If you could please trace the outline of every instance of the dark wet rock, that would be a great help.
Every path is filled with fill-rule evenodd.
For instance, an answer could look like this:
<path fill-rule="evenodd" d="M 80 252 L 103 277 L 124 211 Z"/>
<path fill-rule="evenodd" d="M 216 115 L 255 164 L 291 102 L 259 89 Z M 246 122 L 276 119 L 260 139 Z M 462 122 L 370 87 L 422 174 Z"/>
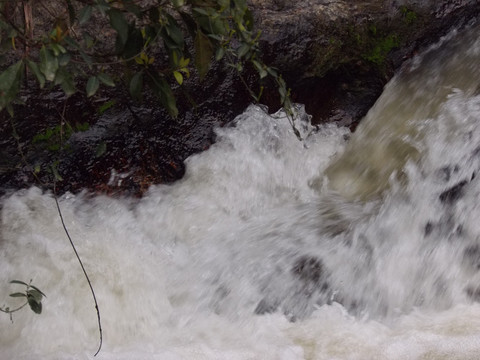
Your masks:
<path fill-rule="evenodd" d="M 448 182 L 454 174 L 458 173 L 459 169 L 458 165 L 454 165 L 456 166 L 446 166 L 442 168 L 436 172 L 438 177 L 441 181 Z"/>
<path fill-rule="evenodd" d="M 427 222 L 424 229 L 424 237 L 433 236 L 437 236 L 441 238 L 451 239 L 450 240 L 464 236 L 464 228 L 462 224 L 457 222 L 452 214 L 450 214 L 450 209 L 447 209 L 446 213 L 440 219 L 440 220 L 435 222 L 431 221 Z"/>
<path fill-rule="evenodd" d="M 297 259 L 292 268 L 292 272 L 295 277 L 299 279 L 306 284 L 318 284 L 323 277 L 325 272 L 323 264 L 321 260 L 317 258 L 309 256 L 303 256 Z"/>
<path fill-rule="evenodd" d="M 439 195 L 439 198 L 442 203 L 448 204 L 452 204 L 462 197 L 464 193 L 464 188 L 468 183 L 468 181 L 464 180 L 446 190 Z"/>
<path fill-rule="evenodd" d="M 424 232 L 424 236 L 428 236 L 432 233 L 434 226 L 432 222 L 427 222 L 426 226 L 425 224 Z"/>
<path fill-rule="evenodd" d="M 262 315 L 266 314 L 273 313 L 277 310 L 280 304 L 280 301 L 276 300 L 271 300 L 264 298 L 258 304 L 254 311 L 255 315 Z"/>
<path fill-rule="evenodd" d="M 468 296 L 472 301 L 479 302 L 480 300 L 480 287 L 468 286 L 465 290 L 465 291 Z"/>
<path fill-rule="evenodd" d="M 321 305 L 327 303 L 330 296 L 330 286 L 328 282 L 328 272 L 321 259 L 310 255 L 303 255 L 295 260 L 290 270 L 290 279 L 285 273 L 285 284 L 291 284 L 279 292 L 274 292 L 265 296 L 258 304 L 254 310 L 255 314 L 261 315 L 281 310 L 290 321 L 295 321 L 309 316 L 313 311 L 316 305 Z"/>
<path fill-rule="evenodd" d="M 475 270 L 480 270 L 480 245 L 476 244 L 474 244 L 465 248 L 463 255 L 463 259 L 464 263 L 470 267 Z"/>

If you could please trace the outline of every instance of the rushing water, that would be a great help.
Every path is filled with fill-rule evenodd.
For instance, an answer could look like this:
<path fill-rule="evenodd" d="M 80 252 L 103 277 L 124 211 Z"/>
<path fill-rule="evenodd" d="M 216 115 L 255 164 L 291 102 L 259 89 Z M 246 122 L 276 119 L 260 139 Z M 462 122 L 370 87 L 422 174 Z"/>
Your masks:
<path fill-rule="evenodd" d="M 186 177 L 171 186 L 154 186 L 142 200 L 66 195 L 59 200 L 64 217 L 95 288 L 102 317 L 104 344 L 99 359 L 480 359 L 480 252 L 480 183 L 476 175 L 480 167 L 480 30 L 478 26 L 465 33 L 453 33 L 423 55 L 412 60 L 390 84 L 355 134 L 331 124 L 315 129 L 298 119 L 306 140 L 299 143 L 282 113 L 272 117 L 251 105 L 231 126 L 217 130 L 218 141 L 211 149 L 188 159 Z M 8 283 L 11 279 L 30 280 L 47 294 L 41 316 L 25 309 L 13 315 L 13 324 L 5 313 L 0 318 L 0 359 L 91 359 L 98 343 L 96 315 L 89 289 L 63 231 L 52 196 L 33 187 L 2 199 L 0 243 L 0 303 L 14 308 L 16 301 L 7 295 L 22 288 Z M 309 119 L 299 107 L 300 118 Z"/>

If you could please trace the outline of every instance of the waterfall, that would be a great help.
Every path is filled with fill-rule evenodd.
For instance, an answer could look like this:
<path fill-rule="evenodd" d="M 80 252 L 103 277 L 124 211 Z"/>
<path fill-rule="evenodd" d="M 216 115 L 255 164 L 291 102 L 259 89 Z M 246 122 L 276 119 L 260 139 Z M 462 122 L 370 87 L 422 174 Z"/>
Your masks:
<path fill-rule="evenodd" d="M 297 124 L 306 140 L 299 142 L 283 112 L 268 116 L 259 106 L 251 106 L 227 127 L 217 129 L 217 142 L 208 151 L 187 158 L 185 178 L 171 185 L 152 186 L 143 199 L 64 194 L 59 201 L 63 216 L 97 294 L 105 342 L 98 359 L 360 359 L 478 359 L 480 355 L 480 269 L 480 182 L 477 174 L 480 167 L 480 26 L 453 32 L 425 52 L 408 62 L 391 82 L 354 134 L 331 123 L 312 128 L 302 106 L 298 106 Z M 31 281 L 46 294 L 41 316 L 25 309 L 9 316 L 0 312 L 0 359 L 90 359 L 96 351 L 98 336 L 95 308 L 89 289 L 62 228 L 52 195 L 33 187 L 1 198 L 0 259 L 0 306 L 18 307 L 22 300 L 7 296 L 23 289 L 9 280 Z"/>

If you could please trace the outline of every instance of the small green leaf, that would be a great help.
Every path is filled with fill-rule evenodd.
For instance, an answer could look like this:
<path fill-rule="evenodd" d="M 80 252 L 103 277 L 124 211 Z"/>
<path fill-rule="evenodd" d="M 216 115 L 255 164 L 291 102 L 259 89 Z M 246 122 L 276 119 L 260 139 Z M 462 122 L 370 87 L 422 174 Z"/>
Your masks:
<path fill-rule="evenodd" d="M 258 73 L 261 79 L 265 78 L 268 74 L 263 65 L 261 64 L 256 60 L 252 60 L 252 62 Z"/>
<path fill-rule="evenodd" d="M 274 69 L 270 67 L 266 67 L 266 71 L 272 76 L 275 78 L 279 77 L 278 76 L 278 72 Z"/>
<path fill-rule="evenodd" d="M 35 289 L 31 289 L 27 291 L 27 298 L 33 297 L 34 298 L 36 302 L 41 302 L 42 298 L 43 298 L 43 294 L 39 291 Z"/>
<path fill-rule="evenodd" d="M 78 17 L 78 21 L 80 25 L 81 25 L 87 22 L 90 18 L 92 14 L 93 7 L 91 5 L 87 5 L 80 10 Z"/>
<path fill-rule="evenodd" d="M 22 281 L 17 280 L 14 280 L 10 281 L 10 283 L 15 284 L 19 284 L 24 285 L 28 287 L 29 285 Z"/>
<path fill-rule="evenodd" d="M 195 38 L 194 42 L 195 52 L 195 63 L 200 79 L 203 79 L 206 75 L 209 69 L 210 63 L 213 53 L 212 45 L 208 37 L 198 28 Z"/>
<path fill-rule="evenodd" d="M 65 67 L 63 66 L 67 66 L 71 59 L 71 55 L 67 53 L 63 53 L 65 54 L 61 54 L 58 58 L 59 66 Z"/>
<path fill-rule="evenodd" d="M 254 22 L 253 13 L 249 10 L 251 9 L 246 8 L 245 11 L 244 15 L 243 20 L 245 23 L 247 30 L 252 31 L 253 29 Z"/>
<path fill-rule="evenodd" d="M 37 314 L 41 314 L 42 310 L 42 306 L 41 302 L 37 302 L 34 297 L 29 297 L 28 299 L 28 303 L 32 311 Z"/>
<path fill-rule="evenodd" d="M 176 21 L 171 15 L 167 14 L 166 15 L 166 16 L 168 20 L 168 24 L 165 28 L 167 34 L 176 46 L 177 48 L 182 49 L 183 49 L 184 45 L 184 38 L 183 34 L 178 25 Z"/>
<path fill-rule="evenodd" d="M 97 75 L 98 79 L 105 85 L 107 86 L 114 87 L 115 85 L 114 81 L 113 80 L 109 75 L 104 73 L 101 73 Z"/>
<path fill-rule="evenodd" d="M 173 74 L 175 78 L 179 85 L 182 85 L 183 83 L 183 75 L 178 71 L 174 71 Z"/>
<path fill-rule="evenodd" d="M 61 175 L 59 174 L 58 169 L 56 164 L 55 164 L 51 166 L 51 169 L 54 176 L 57 181 L 63 181 L 63 179 Z"/>
<path fill-rule="evenodd" d="M 120 51 L 125 59 L 129 59 L 135 56 L 141 52 L 144 46 L 144 40 L 142 35 L 141 30 L 132 27 L 129 30 L 127 39 L 125 43 L 123 43 L 124 46 L 122 50 Z"/>
<path fill-rule="evenodd" d="M 95 76 L 91 76 L 88 81 L 86 87 L 87 98 L 88 97 L 90 97 L 94 95 L 97 91 L 99 87 L 99 79 Z"/>
<path fill-rule="evenodd" d="M 215 59 L 217 61 L 219 61 L 224 57 L 225 53 L 225 49 L 223 47 L 219 47 L 221 48 L 218 48 L 216 52 Z"/>
<path fill-rule="evenodd" d="M 91 57 L 82 50 L 80 48 L 79 52 L 82 58 L 85 62 L 89 68 L 89 69 L 93 69 L 92 68 L 93 61 Z"/>
<path fill-rule="evenodd" d="M 41 73 L 39 68 L 37 64 L 34 62 L 30 60 L 27 60 L 27 65 L 28 67 L 35 76 L 40 86 L 40 88 L 43 88 L 45 84 L 45 78 L 43 74 Z"/>
<path fill-rule="evenodd" d="M 32 285 L 30 285 L 28 286 L 34 289 L 39 292 L 39 293 L 45 297 L 47 296 L 38 288 Z M 87 124 L 87 129 L 88 127 L 88 122 Z"/>
<path fill-rule="evenodd" d="M 133 98 L 140 99 L 143 87 L 143 73 L 144 72 L 140 71 L 133 76 L 130 81 L 129 88 L 130 93 Z"/>
<path fill-rule="evenodd" d="M 172 2 L 174 5 L 174 6 L 178 8 L 178 7 L 182 7 L 185 3 L 185 0 L 172 0 Z"/>
<path fill-rule="evenodd" d="M 62 88 L 67 96 L 69 96 L 76 92 L 71 72 L 67 71 L 68 70 L 64 67 L 60 67 L 57 72 L 54 83 L 56 85 L 61 85 Z"/>
<path fill-rule="evenodd" d="M 69 96 L 73 95 L 76 91 L 75 85 L 71 74 L 70 73 L 66 73 L 61 84 L 62 89 L 65 93 L 68 97 Z"/>
<path fill-rule="evenodd" d="M 250 51 L 251 47 L 249 44 L 244 43 L 237 49 L 238 57 L 240 58 L 244 57 Z"/>
<path fill-rule="evenodd" d="M 20 61 L 8 67 L 5 71 L 0 74 L 0 109 L 7 108 L 10 113 L 9 106 L 10 102 L 15 98 L 19 90 L 23 71 L 23 61 Z"/>
<path fill-rule="evenodd" d="M 42 46 L 40 53 L 40 60 L 41 60 L 39 68 L 40 70 L 48 81 L 52 81 L 55 79 L 55 75 L 58 68 L 59 67 L 58 60 L 45 46 Z"/>
<path fill-rule="evenodd" d="M 193 11 L 197 13 L 202 15 L 209 16 L 211 15 L 208 11 L 204 9 L 199 7 L 195 7 L 194 9 L 193 7 Z"/>
<path fill-rule="evenodd" d="M 51 48 L 54 54 L 54 56 L 58 57 L 60 54 L 64 54 L 66 53 L 66 49 L 62 46 L 56 43 L 52 43 L 51 45 L 50 43 L 50 48 Z"/>
<path fill-rule="evenodd" d="M 12 297 L 26 297 L 28 296 L 24 293 L 22 293 L 16 292 L 18 293 L 13 293 L 8 296 Z"/>
<path fill-rule="evenodd" d="M 107 110 L 116 104 L 116 100 L 112 99 L 114 100 L 110 100 L 101 105 L 98 110 L 99 115 L 101 115 Z"/>
<path fill-rule="evenodd" d="M 128 24 L 123 14 L 120 10 L 113 8 L 111 8 L 108 12 L 108 14 L 112 28 L 116 30 L 119 36 L 119 38 L 122 44 L 125 45 L 128 39 Z"/>
<path fill-rule="evenodd" d="M 155 73 L 149 73 L 148 84 L 151 88 L 153 92 L 160 100 L 164 107 L 168 110 L 169 114 L 173 117 L 178 117 L 178 109 L 176 105 L 176 101 L 169 84 L 161 74 Z"/>

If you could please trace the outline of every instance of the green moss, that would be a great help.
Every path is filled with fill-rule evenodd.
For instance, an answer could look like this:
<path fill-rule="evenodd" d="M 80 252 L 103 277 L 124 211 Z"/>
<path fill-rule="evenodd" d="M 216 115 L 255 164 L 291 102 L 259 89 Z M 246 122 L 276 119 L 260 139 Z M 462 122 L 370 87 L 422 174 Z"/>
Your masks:
<path fill-rule="evenodd" d="M 380 66 L 384 65 L 387 56 L 390 52 L 392 50 L 400 45 L 400 42 L 396 34 L 390 34 L 382 38 L 377 39 L 373 39 L 371 44 L 371 48 L 369 51 L 362 54 L 362 58 L 376 65 Z"/>
<path fill-rule="evenodd" d="M 318 43 L 313 50 L 316 54 L 314 61 L 306 73 L 310 76 L 321 76 L 346 64 L 350 64 L 354 66 L 363 65 L 367 68 L 383 73 L 388 69 L 388 57 L 392 50 L 399 48 L 406 43 L 421 29 L 425 19 L 424 15 L 404 6 L 400 8 L 400 11 L 395 18 L 383 19 L 376 22 L 371 21 L 360 24 L 351 22 L 343 24 L 334 28 L 323 27 L 318 29 L 319 33 L 323 33 L 326 41 Z"/>
<path fill-rule="evenodd" d="M 402 6 L 400 9 L 403 18 L 403 22 L 404 20 L 405 24 L 410 25 L 417 21 L 418 17 L 417 13 L 415 11 L 411 10 L 405 6 Z"/>

